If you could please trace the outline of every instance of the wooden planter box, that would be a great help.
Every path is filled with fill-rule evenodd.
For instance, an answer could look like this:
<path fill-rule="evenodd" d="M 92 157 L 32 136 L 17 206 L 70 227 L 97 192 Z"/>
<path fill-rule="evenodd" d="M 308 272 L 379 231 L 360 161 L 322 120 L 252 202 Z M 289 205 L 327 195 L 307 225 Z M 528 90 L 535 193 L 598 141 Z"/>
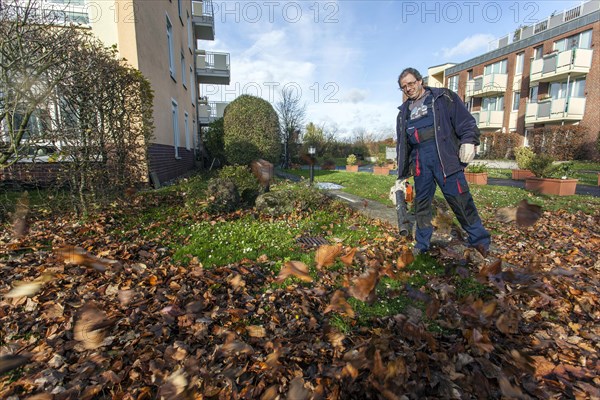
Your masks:
<path fill-rule="evenodd" d="M 524 180 L 527 178 L 534 177 L 534 175 L 530 170 L 522 169 L 513 169 L 512 172 L 512 179 L 515 180 Z"/>
<path fill-rule="evenodd" d="M 575 195 L 576 187 L 578 180 L 576 179 L 566 179 L 544 178 L 533 177 L 525 179 L 525 189 L 542 194 L 546 194 L 564 196 Z"/>
<path fill-rule="evenodd" d="M 465 176 L 468 183 L 478 185 L 487 185 L 488 176 L 488 172 L 477 173 L 469 172 L 465 172 Z"/>
<path fill-rule="evenodd" d="M 349 172 L 358 172 L 358 165 L 346 165 L 346 171 Z"/>
<path fill-rule="evenodd" d="M 390 169 L 387 167 L 382 167 L 374 166 L 373 169 L 373 173 L 376 175 L 389 175 L 389 173 Z"/>

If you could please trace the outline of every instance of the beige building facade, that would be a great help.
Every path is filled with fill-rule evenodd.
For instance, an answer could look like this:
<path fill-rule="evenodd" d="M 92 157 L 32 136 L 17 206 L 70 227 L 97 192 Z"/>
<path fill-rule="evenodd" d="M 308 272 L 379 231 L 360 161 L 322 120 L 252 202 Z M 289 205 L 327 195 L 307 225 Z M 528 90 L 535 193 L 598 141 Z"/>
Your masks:
<path fill-rule="evenodd" d="M 148 162 L 150 175 L 153 181 L 164 182 L 180 176 L 195 167 L 201 154 L 200 129 L 213 120 L 205 115 L 208 98 L 200 97 L 199 85 L 203 83 L 229 84 L 230 74 L 229 53 L 209 53 L 202 49 L 202 43 L 215 37 L 214 17 L 211 0 L 194 1 L 188 0 L 104 0 L 99 2 L 86 2 L 81 4 L 88 15 L 92 32 L 108 46 L 116 45 L 120 56 L 126 59 L 129 64 L 138 69 L 150 82 L 154 91 L 154 137 L 150 145 Z"/>

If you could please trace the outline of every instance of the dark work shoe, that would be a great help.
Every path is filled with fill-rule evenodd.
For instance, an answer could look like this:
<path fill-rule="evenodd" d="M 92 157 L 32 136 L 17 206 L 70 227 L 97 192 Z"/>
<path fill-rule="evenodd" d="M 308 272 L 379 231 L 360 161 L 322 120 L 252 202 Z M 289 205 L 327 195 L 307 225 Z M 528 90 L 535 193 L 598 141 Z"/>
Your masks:
<path fill-rule="evenodd" d="M 426 254 L 427 252 L 427 250 L 421 249 L 416 247 L 412 249 L 413 256 L 416 257 L 420 255 L 421 254 Z"/>
<path fill-rule="evenodd" d="M 475 249 L 481 254 L 483 258 L 487 258 L 487 257 L 489 253 L 489 249 L 484 246 L 485 245 L 480 244 L 475 246 Z"/>

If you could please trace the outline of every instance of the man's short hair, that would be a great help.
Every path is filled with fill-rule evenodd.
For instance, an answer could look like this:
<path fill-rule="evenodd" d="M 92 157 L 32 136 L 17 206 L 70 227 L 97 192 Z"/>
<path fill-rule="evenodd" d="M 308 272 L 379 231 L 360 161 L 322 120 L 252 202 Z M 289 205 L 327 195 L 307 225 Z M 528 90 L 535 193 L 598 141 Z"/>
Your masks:
<path fill-rule="evenodd" d="M 409 68 L 404 69 L 401 73 L 398 78 L 398 83 L 399 87 L 401 84 L 401 80 L 409 74 L 413 75 L 417 81 L 418 81 L 422 80 L 422 76 L 419 72 L 419 71 L 414 68 L 409 67 Z"/>

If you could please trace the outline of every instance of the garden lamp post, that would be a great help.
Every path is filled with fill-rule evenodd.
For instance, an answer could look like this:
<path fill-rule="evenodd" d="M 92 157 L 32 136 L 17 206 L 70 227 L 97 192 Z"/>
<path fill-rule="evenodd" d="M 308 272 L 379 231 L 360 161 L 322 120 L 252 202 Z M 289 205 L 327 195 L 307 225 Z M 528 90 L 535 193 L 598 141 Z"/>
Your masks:
<path fill-rule="evenodd" d="M 315 160 L 316 148 L 315 147 L 311 145 L 308 149 L 308 153 L 310 156 L 311 161 L 310 168 L 310 178 L 309 183 L 312 187 L 314 179 L 314 166 Z"/>

